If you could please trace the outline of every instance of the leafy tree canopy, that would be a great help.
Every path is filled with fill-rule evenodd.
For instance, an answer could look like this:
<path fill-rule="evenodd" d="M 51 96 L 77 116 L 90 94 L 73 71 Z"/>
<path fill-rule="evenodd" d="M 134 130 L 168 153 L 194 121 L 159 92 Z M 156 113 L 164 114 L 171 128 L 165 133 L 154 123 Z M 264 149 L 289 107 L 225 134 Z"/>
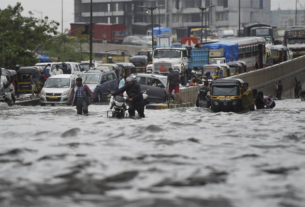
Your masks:
<path fill-rule="evenodd" d="M 3 49 L 2 43 L 4 40 L 5 54 L 5 59 L 0 58 L 0 64 L 2 67 L 5 63 L 5 66 L 20 64 L 21 65 L 32 65 L 39 61 L 35 56 L 32 51 L 39 45 L 48 41 L 52 36 L 57 35 L 57 31 L 59 23 L 55 21 L 49 21 L 48 17 L 44 17 L 44 19 L 38 19 L 31 16 L 27 17 L 22 16 L 23 8 L 19 2 L 14 6 L 9 6 L 5 9 L 0 12 L 0 38 L 1 44 L 0 48 Z M 33 14 L 30 10 L 29 14 L 32 15 Z"/>

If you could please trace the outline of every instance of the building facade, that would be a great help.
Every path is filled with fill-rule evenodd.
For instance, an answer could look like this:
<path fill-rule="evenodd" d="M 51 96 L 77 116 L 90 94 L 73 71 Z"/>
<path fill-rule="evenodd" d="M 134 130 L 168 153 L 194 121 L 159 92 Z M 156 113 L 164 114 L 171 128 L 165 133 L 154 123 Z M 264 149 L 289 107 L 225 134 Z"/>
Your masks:
<path fill-rule="evenodd" d="M 283 10 L 277 9 L 279 10 L 272 11 L 272 25 L 274 25 L 278 27 L 279 28 L 288 28 L 294 26 L 304 26 L 305 24 L 305 10 L 298 10 L 296 16 L 296 11 L 294 10 Z"/>
<path fill-rule="evenodd" d="M 142 6 L 150 7 L 161 6 L 154 11 L 153 19 L 154 23 L 161 24 L 161 26 L 171 28 L 174 35 L 176 28 L 190 26 L 200 26 L 203 19 L 203 24 L 208 26 L 214 31 L 226 29 L 233 29 L 236 34 L 239 27 L 239 0 L 144 0 L 93 0 L 93 23 L 121 23 L 126 25 L 127 28 L 130 32 L 132 23 L 142 22 L 151 23 L 151 14 Z M 264 23 L 271 24 L 271 15 L 270 11 L 271 5 L 271 0 L 240 0 L 241 4 L 240 9 L 241 25 L 252 22 Z M 75 22 L 90 22 L 90 0 L 74 0 L 75 7 Z M 208 7 L 213 5 L 214 7 L 206 10 L 203 17 L 201 15 L 201 11 L 196 7 Z"/>

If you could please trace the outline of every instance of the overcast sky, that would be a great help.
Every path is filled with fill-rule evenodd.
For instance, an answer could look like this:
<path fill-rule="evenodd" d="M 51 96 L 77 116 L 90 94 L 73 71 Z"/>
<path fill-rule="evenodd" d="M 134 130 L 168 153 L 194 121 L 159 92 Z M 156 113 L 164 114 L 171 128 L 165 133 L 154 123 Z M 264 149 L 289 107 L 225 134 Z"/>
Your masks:
<path fill-rule="evenodd" d="M 0 9 L 6 8 L 9 4 L 13 6 L 18 2 L 21 2 L 24 9 L 24 15 L 28 15 L 28 11 L 33 11 L 35 17 L 40 18 L 42 11 L 43 16 L 47 16 L 51 19 L 61 23 L 62 19 L 61 12 L 62 4 L 62 0 L 0 0 Z M 70 23 L 74 22 L 74 15 L 73 17 L 74 9 L 74 0 L 63 0 L 63 6 L 64 10 L 63 21 L 64 28 L 70 28 Z M 276 10 L 280 6 L 281 9 L 295 9 L 295 0 L 271 0 L 271 9 Z M 298 1 L 305 6 L 305 0 L 300 0 Z M 61 25 L 58 30 L 61 31 Z M 300 9 L 304 9 L 301 6 Z"/>

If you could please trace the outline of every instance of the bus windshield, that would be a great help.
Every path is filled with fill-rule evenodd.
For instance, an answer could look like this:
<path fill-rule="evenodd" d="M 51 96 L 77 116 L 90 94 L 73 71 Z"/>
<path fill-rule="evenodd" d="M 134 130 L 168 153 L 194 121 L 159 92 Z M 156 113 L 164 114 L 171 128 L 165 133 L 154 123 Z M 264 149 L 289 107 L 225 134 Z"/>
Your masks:
<path fill-rule="evenodd" d="M 154 53 L 154 58 L 180 58 L 181 56 L 181 50 L 155 50 Z"/>
<path fill-rule="evenodd" d="M 272 44 L 272 38 L 269 36 L 265 37 L 264 36 L 266 43 L 267 44 Z"/>
<path fill-rule="evenodd" d="M 196 37 L 201 37 L 201 30 L 196 30 L 198 31 L 193 31 L 193 36 Z M 205 28 L 204 30 L 203 28 L 202 33 L 203 37 L 205 37 Z M 210 36 L 210 31 L 208 30 L 206 30 L 207 32 L 207 36 Z"/>
<path fill-rule="evenodd" d="M 305 37 L 304 39 L 292 38 L 294 39 L 290 39 L 288 40 L 288 44 L 305 44 Z"/>
<path fill-rule="evenodd" d="M 239 87 L 237 86 L 214 86 L 212 91 L 212 95 L 217 96 L 234 96 L 239 95 Z"/>

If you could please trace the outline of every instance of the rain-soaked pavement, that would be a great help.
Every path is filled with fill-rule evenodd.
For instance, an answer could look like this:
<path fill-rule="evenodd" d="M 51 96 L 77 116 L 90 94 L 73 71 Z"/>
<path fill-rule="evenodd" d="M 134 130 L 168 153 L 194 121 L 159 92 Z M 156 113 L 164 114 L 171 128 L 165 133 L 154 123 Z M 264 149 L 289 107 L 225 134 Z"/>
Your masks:
<path fill-rule="evenodd" d="M 138 120 L 124 119 L 107 119 L 106 115 L 107 105 L 94 105 L 89 107 L 90 117 L 76 116 L 75 109 L 67 106 L 29 107 L 14 106 L 10 108 L 0 102 L 0 207 L 7 207 L 135 207 L 200 207 L 305 207 L 305 103 L 298 100 L 277 101 L 276 109 L 270 110 L 262 110 L 243 114 L 229 113 L 213 113 L 208 110 L 195 108 L 152 111 L 145 110 L 147 118 Z"/>

